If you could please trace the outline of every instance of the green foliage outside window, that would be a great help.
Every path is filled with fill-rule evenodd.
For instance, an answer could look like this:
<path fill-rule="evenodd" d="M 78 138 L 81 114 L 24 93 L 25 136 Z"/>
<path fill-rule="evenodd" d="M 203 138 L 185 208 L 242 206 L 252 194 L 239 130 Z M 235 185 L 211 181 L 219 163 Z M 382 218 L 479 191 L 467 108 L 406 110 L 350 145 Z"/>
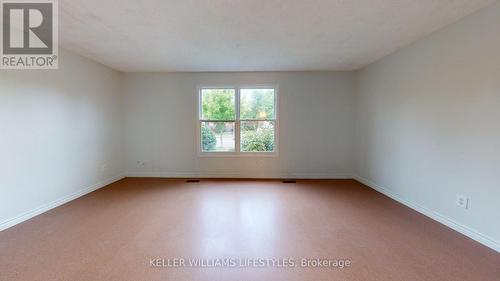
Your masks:
<path fill-rule="evenodd" d="M 271 120 L 275 118 L 274 101 L 274 89 L 241 89 L 240 105 L 241 103 L 240 111 L 240 115 L 242 120 L 271 119 Z"/>
<path fill-rule="evenodd" d="M 235 89 L 202 89 L 202 119 L 207 120 L 235 120 Z"/>
<path fill-rule="evenodd" d="M 235 120 L 235 89 L 202 89 L 202 118 L 205 120 Z M 216 134 L 218 134 L 222 143 L 223 135 L 225 129 L 225 123 L 221 122 L 217 122 L 214 129 Z"/>
<path fill-rule="evenodd" d="M 267 128 L 260 127 L 253 129 L 247 129 L 243 128 L 241 134 L 241 151 L 248 152 L 267 152 L 274 151 L 274 128 Z M 243 126 L 246 127 L 252 127 L 250 126 Z"/>
<path fill-rule="evenodd" d="M 201 134 L 202 132 L 202 145 L 203 151 L 212 151 L 215 149 L 216 143 L 216 137 L 212 130 L 207 126 L 206 125 L 202 125 Z"/>

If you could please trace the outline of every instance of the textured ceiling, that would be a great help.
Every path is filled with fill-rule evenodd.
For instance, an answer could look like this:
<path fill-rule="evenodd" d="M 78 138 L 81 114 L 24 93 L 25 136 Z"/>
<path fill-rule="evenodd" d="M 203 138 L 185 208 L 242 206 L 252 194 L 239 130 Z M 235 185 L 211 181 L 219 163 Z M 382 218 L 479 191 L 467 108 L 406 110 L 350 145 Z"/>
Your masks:
<path fill-rule="evenodd" d="M 65 48 L 121 71 L 256 71 L 279 70 L 287 71 L 304 70 L 355 70 L 373 62 L 428 34 L 496 1 L 491 0 L 245 0 L 90 0 L 60 0 L 60 44 Z"/>

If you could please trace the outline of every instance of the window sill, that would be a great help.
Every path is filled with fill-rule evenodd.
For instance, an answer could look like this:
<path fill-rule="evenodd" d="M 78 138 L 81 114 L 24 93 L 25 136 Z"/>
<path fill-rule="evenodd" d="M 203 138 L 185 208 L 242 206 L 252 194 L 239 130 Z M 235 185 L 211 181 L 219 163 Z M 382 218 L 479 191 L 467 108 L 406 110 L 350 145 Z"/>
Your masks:
<path fill-rule="evenodd" d="M 198 152 L 198 157 L 203 158 L 253 158 L 277 158 L 279 153 L 275 152 L 249 152 L 245 153 L 229 152 L 200 152 L 199 154 Z"/>

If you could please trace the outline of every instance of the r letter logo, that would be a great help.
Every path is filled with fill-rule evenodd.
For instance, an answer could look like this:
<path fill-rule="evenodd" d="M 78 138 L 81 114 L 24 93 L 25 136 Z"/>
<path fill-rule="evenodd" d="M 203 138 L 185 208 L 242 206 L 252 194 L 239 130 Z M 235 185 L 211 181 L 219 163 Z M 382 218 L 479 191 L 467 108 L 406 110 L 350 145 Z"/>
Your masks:
<path fill-rule="evenodd" d="M 55 0 L 49 1 L 32 1 L 28 2 L 24 1 L 2 0 L 1 3 L 2 30 L 1 43 L 0 65 L 2 69 L 57 69 L 58 65 L 58 41 L 57 3 Z"/>

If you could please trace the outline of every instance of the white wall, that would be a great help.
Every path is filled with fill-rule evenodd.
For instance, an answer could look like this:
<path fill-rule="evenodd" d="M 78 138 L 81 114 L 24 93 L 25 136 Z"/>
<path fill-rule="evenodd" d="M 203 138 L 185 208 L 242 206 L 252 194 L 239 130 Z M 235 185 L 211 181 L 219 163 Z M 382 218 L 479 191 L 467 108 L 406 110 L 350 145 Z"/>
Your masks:
<path fill-rule="evenodd" d="M 189 176 L 246 177 L 350 177 L 352 170 L 353 103 L 352 87 L 353 77 L 352 73 L 331 72 L 261 72 L 257 73 L 126 73 L 123 79 L 127 159 L 126 164 L 127 176 Z M 197 85 L 230 85 L 279 84 L 279 109 L 280 129 L 279 158 L 201 158 L 197 156 L 196 129 L 198 100 Z"/>
<path fill-rule="evenodd" d="M 51 71 L 1 70 L 0 75 L 0 230 L 46 210 L 83 193 L 115 179 L 122 173 L 121 122 L 120 74 L 106 67 L 60 49 L 60 69 Z"/>
<path fill-rule="evenodd" d="M 355 172 L 362 180 L 437 219 L 500 251 L 500 30 L 500 4 L 496 4 L 432 35 L 368 67 L 359 73 L 356 79 L 356 155 Z M 455 205 L 455 194 L 460 194 L 470 197 L 470 210 L 465 210 Z"/>

